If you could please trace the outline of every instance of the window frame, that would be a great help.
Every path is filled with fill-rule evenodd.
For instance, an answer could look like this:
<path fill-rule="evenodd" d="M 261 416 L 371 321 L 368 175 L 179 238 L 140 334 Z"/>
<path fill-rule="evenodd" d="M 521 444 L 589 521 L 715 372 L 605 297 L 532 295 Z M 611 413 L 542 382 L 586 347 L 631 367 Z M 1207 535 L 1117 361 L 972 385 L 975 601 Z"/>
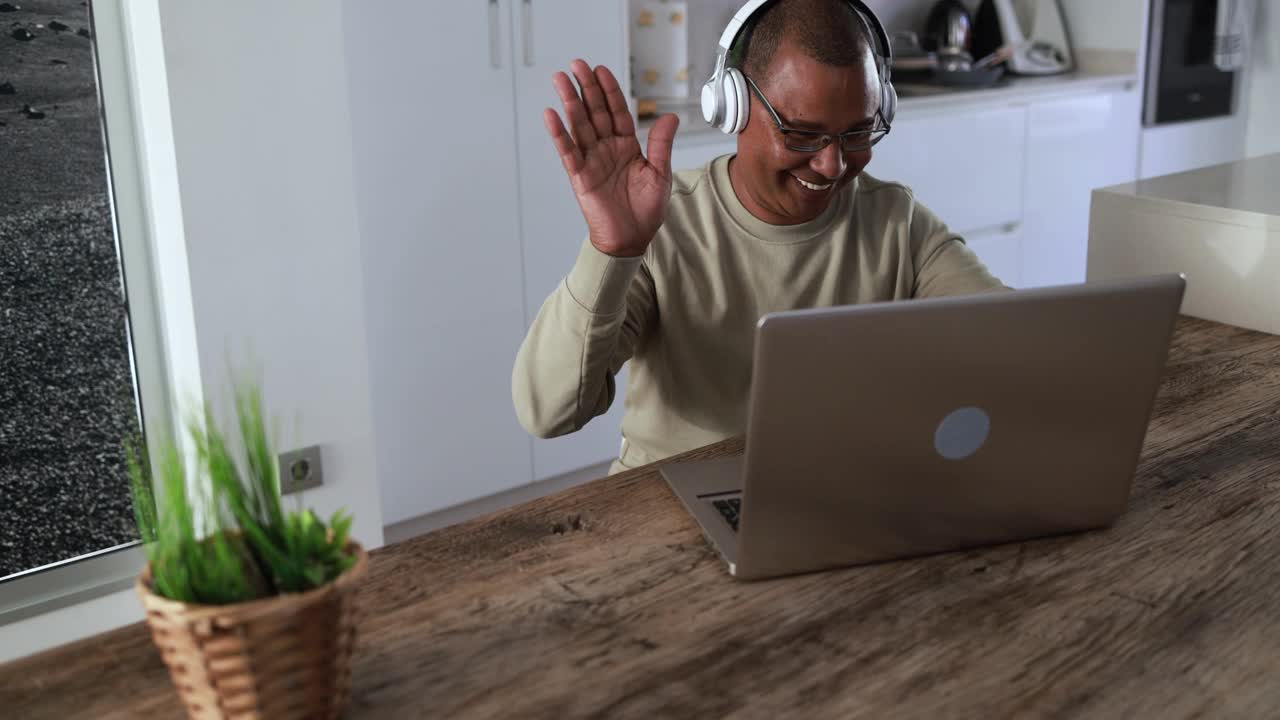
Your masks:
<path fill-rule="evenodd" d="M 128 320 L 126 327 L 135 394 L 142 430 L 150 445 L 178 435 L 173 411 L 175 378 L 192 371 L 198 398 L 198 368 L 179 368 L 174 358 L 194 356 L 189 348 L 175 347 L 166 337 L 155 241 L 156 203 L 171 203 L 181 216 L 176 187 L 161 197 L 149 192 L 148 178 L 154 162 L 172 162 L 172 153 L 155 153 L 144 144 L 142 95 L 164 92 L 161 135 L 172 140 L 172 127 L 168 116 L 167 89 L 163 63 L 153 68 L 139 61 L 139 45 L 151 56 L 162 52 L 157 0 L 92 0 L 88 7 L 108 185 L 108 194 Z M 141 543 L 135 541 L 26 571 L 0 583 L 0 627 L 132 587 L 146 559 Z M 192 322 L 188 306 L 186 316 L 179 312 L 168 323 Z M 178 260 L 186 271 L 184 247 L 169 261 Z M 179 225 L 177 235 L 166 242 L 184 243 Z M 150 124 L 161 118 L 154 113 L 146 119 Z M 186 340 L 194 344 L 193 327 Z"/>

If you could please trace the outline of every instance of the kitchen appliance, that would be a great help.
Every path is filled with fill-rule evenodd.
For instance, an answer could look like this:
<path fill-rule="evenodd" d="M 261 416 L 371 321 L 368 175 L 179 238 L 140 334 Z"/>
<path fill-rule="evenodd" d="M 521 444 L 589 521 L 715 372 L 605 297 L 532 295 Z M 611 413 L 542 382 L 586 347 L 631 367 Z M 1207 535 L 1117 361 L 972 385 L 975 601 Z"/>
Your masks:
<path fill-rule="evenodd" d="M 1006 53 L 997 52 L 975 61 L 967 51 L 953 49 L 949 52 L 940 49 L 936 52 L 926 52 L 917 34 L 912 31 L 898 31 L 890 38 L 893 49 L 893 69 L 898 80 L 894 83 L 899 92 L 914 95 L 930 94 L 958 88 L 980 88 L 992 86 L 1001 78 L 1005 70 L 1003 63 L 1006 58 Z"/>
<path fill-rule="evenodd" d="M 983 57 L 1007 45 L 1009 54 L 1006 64 L 1009 73 L 1025 75 L 1049 75 L 1063 73 L 1074 69 L 1075 65 L 1065 23 L 1057 0 L 983 0 L 976 17 L 971 53 L 976 57 Z"/>
<path fill-rule="evenodd" d="M 972 28 L 972 18 L 968 9 L 958 0 L 939 0 L 932 8 L 927 18 L 924 36 L 924 49 L 942 54 L 966 54 L 970 52 L 970 47 Z"/>
<path fill-rule="evenodd" d="M 1253 20 L 1254 6 L 1252 0 L 1154 0 L 1151 6 L 1144 122 L 1148 126 L 1231 115 L 1234 111 L 1240 71 L 1248 52 L 1247 37 Z"/>

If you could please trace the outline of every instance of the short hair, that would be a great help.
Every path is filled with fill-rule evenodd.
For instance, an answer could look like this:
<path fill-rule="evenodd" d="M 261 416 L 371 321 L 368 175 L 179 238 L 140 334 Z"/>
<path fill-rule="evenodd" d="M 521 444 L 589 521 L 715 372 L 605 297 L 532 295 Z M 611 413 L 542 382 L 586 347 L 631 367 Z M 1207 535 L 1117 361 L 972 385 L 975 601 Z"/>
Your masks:
<path fill-rule="evenodd" d="M 751 18 L 740 34 L 735 46 L 732 65 L 759 82 L 764 82 L 775 53 L 785 39 L 795 43 L 802 52 L 821 63 L 829 66 L 848 67 L 860 63 L 872 45 L 868 23 L 847 0 L 776 0 Z"/>

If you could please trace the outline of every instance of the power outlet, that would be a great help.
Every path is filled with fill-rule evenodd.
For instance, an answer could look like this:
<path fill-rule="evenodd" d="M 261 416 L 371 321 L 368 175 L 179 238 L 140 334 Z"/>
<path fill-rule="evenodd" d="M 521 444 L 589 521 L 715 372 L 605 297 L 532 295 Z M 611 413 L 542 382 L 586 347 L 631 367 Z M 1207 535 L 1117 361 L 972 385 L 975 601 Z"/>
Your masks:
<path fill-rule="evenodd" d="M 281 483 L 281 494 L 285 495 L 320 486 L 323 482 L 323 471 L 320 446 L 311 446 L 279 454 L 279 472 Z"/>

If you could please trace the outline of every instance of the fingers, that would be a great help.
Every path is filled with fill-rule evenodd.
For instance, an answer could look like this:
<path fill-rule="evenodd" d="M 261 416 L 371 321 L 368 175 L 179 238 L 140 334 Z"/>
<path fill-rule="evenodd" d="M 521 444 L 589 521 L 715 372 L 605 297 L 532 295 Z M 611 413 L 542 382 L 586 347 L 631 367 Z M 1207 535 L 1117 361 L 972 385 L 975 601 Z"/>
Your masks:
<path fill-rule="evenodd" d="M 625 97 L 617 80 L 608 68 L 602 65 L 595 68 L 594 73 L 596 79 L 605 96 L 615 135 L 634 136 L 636 131 L 633 117 L 629 111 Z"/>
<path fill-rule="evenodd" d="M 579 149 L 571 138 L 559 116 L 553 109 L 547 108 L 544 112 L 544 123 L 565 169 L 571 178 L 583 167 L 583 157 Z"/>
<path fill-rule="evenodd" d="M 561 101 L 572 138 L 580 150 L 587 151 L 597 142 L 597 134 L 588 116 L 587 111 L 572 81 L 564 72 L 558 72 L 553 75 L 553 85 Z"/>
<path fill-rule="evenodd" d="M 598 138 L 607 138 L 614 135 L 613 123 L 604 93 L 589 65 L 580 59 L 576 59 L 570 63 L 570 68 L 582 91 L 582 97 L 589 117 Z"/>
<path fill-rule="evenodd" d="M 667 114 L 658 118 L 651 127 L 648 134 L 647 161 L 656 168 L 662 176 L 668 178 L 672 177 L 671 158 L 673 142 L 679 122 L 678 116 L 672 114 Z"/>

